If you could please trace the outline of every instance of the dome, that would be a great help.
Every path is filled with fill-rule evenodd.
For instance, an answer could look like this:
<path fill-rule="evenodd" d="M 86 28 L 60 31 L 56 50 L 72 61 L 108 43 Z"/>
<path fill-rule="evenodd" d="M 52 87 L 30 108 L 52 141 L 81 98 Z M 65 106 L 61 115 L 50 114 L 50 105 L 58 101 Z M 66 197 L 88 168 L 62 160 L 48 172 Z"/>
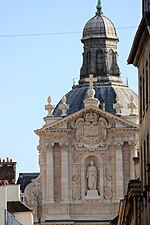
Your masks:
<path fill-rule="evenodd" d="M 118 39 L 117 35 L 116 30 L 113 24 L 108 18 L 101 14 L 97 14 L 88 21 L 85 26 L 83 30 L 83 36 L 82 41 L 87 39 L 94 38 L 109 38 L 118 40 Z"/>
<path fill-rule="evenodd" d="M 72 90 L 66 94 L 66 102 L 69 106 L 69 109 L 67 111 L 67 115 L 72 114 L 84 108 L 84 100 L 88 98 L 88 93 L 89 85 L 87 82 L 87 78 L 89 78 L 89 75 L 92 74 L 94 78 L 98 78 L 95 82 L 95 96 L 100 102 L 100 108 L 111 114 L 115 115 L 116 111 L 113 106 L 118 98 L 122 107 L 121 110 L 121 116 L 129 115 L 131 111 L 129 108 L 129 104 L 131 103 L 131 98 L 135 99 L 133 104 L 138 105 L 138 98 L 136 94 L 128 86 L 128 84 L 123 82 L 120 76 L 120 70 L 118 64 L 117 55 L 118 57 L 117 48 L 118 39 L 117 35 L 116 30 L 112 22 L 106 17 L 103 14 L 100 0 L 98 2 L 96 15 L 89 20 L 84 27 L 83 32 L 82 42 L 84 45 L 83 59 L 83 63 L 80 72 L 80 77 L 79 84 L 73 86 Z M 57 117 L 61 116 L 62 112 L 59 108 L 60 101 L 54 110 L 53 115 Z M 138 110 L 136 106 L 135 114 L 138 115 Z M 109 38 L 109 46 L 107 41 Z"/>
<path fill-rule="evenodd" d="M 104 110 L 114 115 L 115 115 L 116 111 L 113 107 L 113 104 L 117 103 L 116 102 L 116 96 L 118 96 L 120 100 L 120 104 L 122 105 L 121 114 L 124 115 L 129 115 L 131 110 L 128 108 L 128 104 L 130 104 L 131 100 L 131 96 L 133 96 L 134 102 L 137 106 L 138 104 L 138 99 L 137 94 L 128 87 L 122 86 L 117 86 L 109 85 L 107 86 L 97 86 L 93 89 L 95 89 L 95 98 L 99 99 L 101 108 L 103 107 Z M 67 115 L 69 115 L 78 111 L 84 108 L 84 103 L 83 101 L 88 98 L 88 96 L 87 92 L 89 87 L 76 87 L 66 94 L 67 104 L 69 104 L 69 110 L 67 111 Z M 62 112 L 59 108 L 59 104 L 61 104 L 61 100 L 57 105 L 53 113 L 53 115 L 57 117 L 61 116 Z M 136 108 L 135 113 L 137 116 L 138 112 L 138 108 Z"/>

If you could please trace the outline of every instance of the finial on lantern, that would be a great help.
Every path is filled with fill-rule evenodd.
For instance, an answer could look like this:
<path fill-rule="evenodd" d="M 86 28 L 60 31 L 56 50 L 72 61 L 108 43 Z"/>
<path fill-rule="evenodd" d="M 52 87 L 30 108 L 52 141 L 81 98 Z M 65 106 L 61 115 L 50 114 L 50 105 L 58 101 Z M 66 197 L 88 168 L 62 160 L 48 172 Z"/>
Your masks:
<path fill-rule="evenodd" d="M 97 7 L 96 5 L 97 10 L 96 15 L 100 15 L 103 14 L 102 9 L 101 1 L 99 0 L 98 0 Z"/>

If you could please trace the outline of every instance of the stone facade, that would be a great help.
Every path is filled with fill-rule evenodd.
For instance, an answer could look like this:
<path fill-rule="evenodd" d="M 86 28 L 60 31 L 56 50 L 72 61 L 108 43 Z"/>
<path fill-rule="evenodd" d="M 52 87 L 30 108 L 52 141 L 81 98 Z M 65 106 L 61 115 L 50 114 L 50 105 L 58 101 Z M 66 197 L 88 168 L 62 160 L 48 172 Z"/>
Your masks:
<path fill-rule="evenodd" d="M 98 2 L 96 15 L 89 20 L 84 28 L 82 42 L 84 44 L 83 63 L 80 72 L 80 79 L 78 84 L 65 96 L 62 99 L 54 109 L 51 96 L 48 99 L 48 103 L 45 107 L 49 114 L 44 118 L 45 123 L 43 127 L 35 131 L 39 138 L 39 142 L 38 149 L 39 153 L 40 175 L 29 184 L 27 186 L 24 191 L 26 204 L 32 208 L 35 214 L 35 222 L 44 225 L 57 224 L 79 224 L 108 225 L 118 212 L 119 201 L 127 190 L 128 180 L 135 178 L 135 174 L 133 158 L 138 147 L 138 137 L 137 95 L 129 88 L 127 84 L 123 84 L 117 60 L 117 47 L 118 39 L 115 28 L 111 21 L 102 14 L 100 0 Z"/>
<path fill-rule="evenodd" d="M 117 214 L 119 200 L 123 197 L 127 187 L 128 181 L 132 176 L 134 179 L 134 165 L 132 161 L 137 145 L 137 139 L 138 129 L 137 125 L 121 118 L 108 113 L 91 105 L 69 116 L 62 118 L 55 118 L 47 116 L 45 119 L 46 123 L 41 129 L 35 131 L 40 139 L 38 147 L 40 163 L 40 175 L 27 186 L 25 190 L 26 202 L 35 212 L 35 221 L 42 221 L 45 225 L 47 221 L 68 220 L 78 221 L 91 220 L 103 221 L 107 219 L 110 220 Z M 88 185 L 89 181 L 87 176 L 89 164 L 93 160 L 97 173 L 94 189 L 90 189 Z"/>

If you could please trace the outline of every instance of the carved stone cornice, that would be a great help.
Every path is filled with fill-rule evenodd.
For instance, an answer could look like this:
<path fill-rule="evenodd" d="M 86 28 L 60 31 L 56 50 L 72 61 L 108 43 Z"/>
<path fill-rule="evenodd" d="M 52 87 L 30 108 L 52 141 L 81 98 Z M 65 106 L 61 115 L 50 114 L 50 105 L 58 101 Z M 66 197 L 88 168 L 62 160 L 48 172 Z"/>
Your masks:
<path fill-rule="evenodd" d="M 112 114 L 102 110 L 93 106 L 89 106 L 89 107 L 82 109 L 79 111 L 70 115 L 59 120 L 49 125 L 43 127 L 42 130 L 45 130 L 54 128 L 62 125 L 69 122 L 70 121 L 74 119 L 76 119 L 83 116 L 85 113 L 89 112 L 93 112 L 97 113 L 102 117 L 113 120 L 114 121 L 119 122 L 125 125 L 126 126 L 133 128 L 138 128 L 138 126 L 137 125 L 133 123 L 116 116 Z M 34 132 L 38 134 L 38 130 L 37 130 Z"/>
<path fill-rule="evenodd" d="M 127 127 L 128 128 L 124 127 L 119 128 L 121 127 L 117 127 L 115 128 L 111 128 L 111 131 L 115 132 L 119 131 L 119 132 L 123 131 L 123 132 L 127 131 L 127 132 L 131 131 L 134 132 L 132 131 L 139 132 L 139 128 L 137 126 L 136 128 L 134 127 L 129 128 Z"/>
<path fill-rule="evenodd" d="M 37 135 L 41 136 L 42 135 L 53 133 L 69 133 L 73 132 L 69 129 L 65 129 L 61 128 L 63 129 L 51 130 L 46 130 L 38 129 L 34 131 Z"/>

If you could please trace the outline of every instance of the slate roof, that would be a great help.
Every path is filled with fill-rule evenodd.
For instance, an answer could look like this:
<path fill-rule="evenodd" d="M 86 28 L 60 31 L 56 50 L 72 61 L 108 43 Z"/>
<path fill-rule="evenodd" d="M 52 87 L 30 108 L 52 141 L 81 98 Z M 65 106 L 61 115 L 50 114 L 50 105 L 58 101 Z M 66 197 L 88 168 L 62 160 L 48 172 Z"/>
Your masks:
<path fill-rule="evenodd" d="M 115 115 L 116 112 L 114 108 L 113 110 L 113 104 L 116 103 L 116 96 L 117 94 L 120 98 L 121 103 L 123 106 L 122 111 L 122 115 L 128 115 L 130 114 L 130 110 L 128 108 L 128 103 L 130 103 L 130 99 L 131 95 L 133 95 L 135 104 L 138 104 L 138 99 L 136 93 L 129 88 L 130 87 L 121 86 L 117 86 L 110 85 L 106 86 L 97 86 L 94 88 L 96 92 L 95 97 L 95 98 L 99 99 L 102 104 L 101 105 L 101 109 L 103 104 L 104 106 L 105 104 L 105 111 Z M 84 104 L 83 101 L 88 97 L 87 94 L 88 87 L 78 87 L 73 89 L 66 94 L 67 102 L 68 105 L 69 103 L 69 110 L 67 111 L 67 115 L 69 115 L 80 110 L 80 109 L 84 108 Z M 61 116 L 61 110 L 59 110 L 59 104 L 61 104 L 61 101 L 60 101 L 55 108 L 53 114 L 56 118 L 57 117 Z M 136 114 L 138 114 L 138 110 L 137 109 Z"/>
<path fill-rule="evenodd" d="M 117 35 L 116 30 L 112 22 L 105 16 L 101 14 L 98 14 L 90 19 L 86 24 L 83 30 L 83 36 L 82 40 L 88 39 L 91 38 L 105 38 L 118 39 Z"/>
<path fill-rule="evenodd" d="M 33 179 L 34 179 L 38 177 L 39 175 L 39 173 L 19 173 L 19 178 L 18 176 L 17 184 L 20 184 L 20 189 L 23 193 L 25 188 L 30 182 L 31 184 L 32 180 Z"/>
<path fill-rule="evenodd" d="M 32 211 L 30 208 L 21 202 L 19 201 L 8 201 L 7 204 L 7 211 L 12 214 L 15 212 L 27 212 Z"/>

